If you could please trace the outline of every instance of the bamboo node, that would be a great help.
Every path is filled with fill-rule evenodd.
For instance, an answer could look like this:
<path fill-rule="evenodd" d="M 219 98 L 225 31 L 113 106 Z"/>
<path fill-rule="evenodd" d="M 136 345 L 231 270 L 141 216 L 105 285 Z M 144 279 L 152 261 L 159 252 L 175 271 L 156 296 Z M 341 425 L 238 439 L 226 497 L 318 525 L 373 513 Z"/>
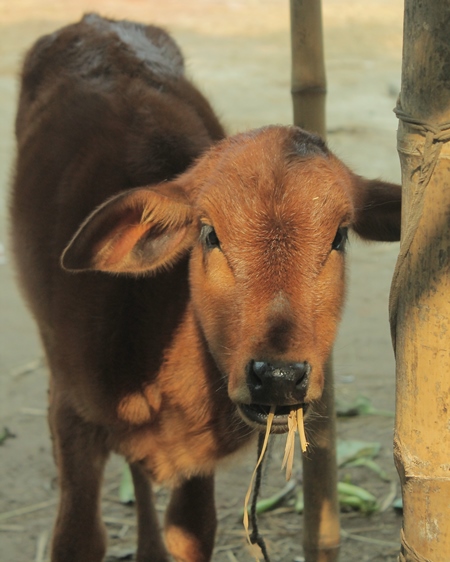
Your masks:
<path fill-rule="evenodd" d="M 420 171 L 419 185 L 427 186 L 440 155 L 442 144 L 450 141 L 450 123 L 446 123 L 439 125 L 428 122 L 409 115 L 403 111 L 399 101 L 394 111 L 399 120 L 409 125 L 414 129 L 424 135 L 425 141 Z"/>
<path fill-rule="evenodd" d="M 320 94 L 324 94 L 328 93 L 326 87 L 310 85 L 311 86 L 305 85 L 307 86 L 292 87 L 291 90 L 291 94 L 294 95 L 298 95 L 306 93 Z"/>

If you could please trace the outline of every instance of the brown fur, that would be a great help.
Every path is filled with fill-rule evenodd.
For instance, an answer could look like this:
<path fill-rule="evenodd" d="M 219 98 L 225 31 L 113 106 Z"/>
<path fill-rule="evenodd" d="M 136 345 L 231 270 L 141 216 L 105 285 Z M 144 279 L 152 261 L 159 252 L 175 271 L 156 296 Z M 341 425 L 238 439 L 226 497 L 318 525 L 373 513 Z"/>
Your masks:
<path fill-rule="evenodd" d="M 37 42 L 25 59 L 17 122 L 18 157 L 11 206 L 13 243 L 21 284 L 39 327 L 51 372 L 49 417 L 60 478 L 61 500 L 53 540 L 52 561 L 99 562 L 105 553 L 105 535 L 99 513 L 99 492 L 104 464 L 111 449 L 125 455 L 131 466 L 136 490 L 139 525 L 138 561 L 167 561 L 151 498 L 150 478 L 175 487 L 165 520 L 167 549 L 177 560 L 189 562 L 210 560 L 215 532 L 213 473 L 218 463 L 247 443 L 255 430 L 242 417 L 238 405 L 251 402 L 245 374 L 249 360 L 308 362 L 312 368 L 303 402 L 319 399 L 323 385 L 323 368 L 331 349 L 344 300 L 345 284 L 345 252 L 332 246 L 340 228 L 349 226 L 368 239 L 393 240 L 400 236 L 400 187 L 357 177 L 329 151 L 319 138 L 291 127 L 269 127 L 223 140 L 223 130 L 205 98 L 184 78 L 182 55 L 168 35 L 160 29 L 125 22 L 113 23 L 93 15 Z M 213 226 L 221 247 L 207 238 Z"/>

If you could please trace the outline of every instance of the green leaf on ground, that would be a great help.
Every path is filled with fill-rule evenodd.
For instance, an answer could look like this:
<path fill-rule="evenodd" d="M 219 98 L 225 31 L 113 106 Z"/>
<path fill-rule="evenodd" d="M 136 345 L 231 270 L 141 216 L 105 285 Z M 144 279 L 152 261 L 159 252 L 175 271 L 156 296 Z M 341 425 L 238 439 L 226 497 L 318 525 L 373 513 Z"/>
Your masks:
<path fill-rule="evenodd" d="M 361 457 L 348 462 L 347 462 L 345 466 L 350 467 L 363 466 L 371 470 L 380 477 L 383 481 L 388 482 L 392 481 L 387 473 L 371 458 Z"/>
<path fill-rule="evenodd" d="M 367 442 L 356 440 L 338 440 L 337 445 L 337 461 L 339 467 L 348 467 L 363 466 L 373 471 L 384 481 L 389 482 L 390 478 L 387 474 L 373 459 L 378 455 L 381 448 L 381 444 L 377 442 Z"/>
<path fill-rule="evenodd" d="M 287 496 L 289 496 L 296 486 L 295 479 L 292 479 L 279 491 L 267 498 L 264 498 L 258 501 L 256 505 L 256 513 L 259 514 L 275 509 Z M 248 510 L 250 514 L 250 506 L 248 506 Z"/>
<path fill-rule="evenodd" d="M 7 427 L 4 427 L 3 431 L 0 432 L 0 445 L 3 445 L 6 440 L 11 438 L 15 438 L 17 436 L 11 432 Z"/>
<path fill-rule="evenodd" d="M 294 506 L 294 510 L 299 514 L 303 513 L 304 509 L 304 500 L 303 487 L 299 486 L 297 491 L 296 500 Z"/>
<path fill-rule="evenodd" d="M 368 514 L 377 511 L 379 507 L 377 500 L 370 492 L 360 487 L 344 482 L 337 482 L 339 504 L 341 508 L 349 508 L 361 511 L 363 513 Z M 304 509 L 304 500 L 302 487 L 297 488 L 297 496 L 294 508 L 297 513 L 302 513 Z"/>
<path fill-rule="evenodd" d="M 399 498 L 395 500 L 392 505 L 395 510 L 399 511 L 403 511 L 403 505 L 402 498 Z"/>
<path fill-rule="evenodd" d="M 135 502 L 135 497 L 134 486 L 130 469 L 128 464 L 126 462 L 123 467 L 121 479 L 119 487 L 119 498 L 121 503 L 128 504 Z"/>
<path fill-rule="evenodd" d="M 367 514 L 375 512 L 379 508 L 376 498 L 368 491 L 358 486 L 344 482 L 338 482 L 337 489 L 338 487 L 338 496 L 341 507 L 351 507 L 352 509 L 356 509 Z"/>
<path fill-rule="evenodd" d="M 337 462 L 339 467 L 344 466 L 351 462 L 361 458 L 367 458 L 374 459 L 379 453 L 382 445 L 378 442 L 367 442 L 359 440 L 337 440 Z"/>

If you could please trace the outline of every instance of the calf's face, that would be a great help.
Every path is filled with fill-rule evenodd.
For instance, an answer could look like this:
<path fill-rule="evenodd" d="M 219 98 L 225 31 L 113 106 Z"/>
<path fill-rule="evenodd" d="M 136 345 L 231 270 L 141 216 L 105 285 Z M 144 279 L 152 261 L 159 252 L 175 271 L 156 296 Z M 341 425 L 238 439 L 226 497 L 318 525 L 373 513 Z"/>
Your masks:
<path fill-rule="evenodd" d="M 270 406 L 275 405 L 274 431 L 286 431 L 288 413 L 294 407 L 319 399 L 323 388 L 324 367 L 330 354 L 343 304 L 345 291 L 345 248 L 348 228 L 353 227 L 365 238 L 390 240 L 399 238 L 400 191 L 398 186 L 364 180 L 355 175 L 331 154 L 320 139 L 297 128 L 270 127 L 227 139 L 216 146 L 193 167 L 175 181 L 145 190 L 136 190 L 120 195 L 96 211 L 77 233 L 63 256 L 63 265 L 70 269 L 97 269 L 114 272 L 139 273 L 168 265 L 190 249 L 190 282 L 192 307 L 199 333 L 227 384 L 230 398 L 250 425 L 265 427 Z"/>

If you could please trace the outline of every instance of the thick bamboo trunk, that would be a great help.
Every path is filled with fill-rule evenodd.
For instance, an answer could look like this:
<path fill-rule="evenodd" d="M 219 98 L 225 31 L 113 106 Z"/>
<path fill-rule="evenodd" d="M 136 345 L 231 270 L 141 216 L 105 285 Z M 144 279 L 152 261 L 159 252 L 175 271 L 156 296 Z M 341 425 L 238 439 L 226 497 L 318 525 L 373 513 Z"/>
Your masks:
<path fill-rule="evenodd" d="M 400 119 L 398 133 L 398 148 L 401 162 L 404 199 L 402 211 L 402 241 L 391 293 L 391 326 L 397 362 L 396 421 L 394 453 L 403 491 L 404 513 L 400 562 L 429 561 L 446 562 L 450 561 L 450 147 L 447 142 L 450 137 L 450 0 L 424 2 L 405 0 L 405 11 L 402 89 L 397 110 Z"/>
<path fill-rule="evenodd" d="M 322 400 L 314 409 L 320 414 L 314 422 L 314 447 L 303 459 L 305 509 L 304 514 L 304 549 L 306 562 L 335 562 L 338 558 L 340 539 L 339 508 L 337 496 L 336 437 L 335 422 L 334 389 L 332 364 L 331 359 L 327 367 L 325 388 Z M 325 121 L 325 105 L 326 87 L 320 0 L 291 0 L 292 83 L 292 92 L 294 112 L 294 124 L 319 134 L 324 138 L 326 134 Z"/>

